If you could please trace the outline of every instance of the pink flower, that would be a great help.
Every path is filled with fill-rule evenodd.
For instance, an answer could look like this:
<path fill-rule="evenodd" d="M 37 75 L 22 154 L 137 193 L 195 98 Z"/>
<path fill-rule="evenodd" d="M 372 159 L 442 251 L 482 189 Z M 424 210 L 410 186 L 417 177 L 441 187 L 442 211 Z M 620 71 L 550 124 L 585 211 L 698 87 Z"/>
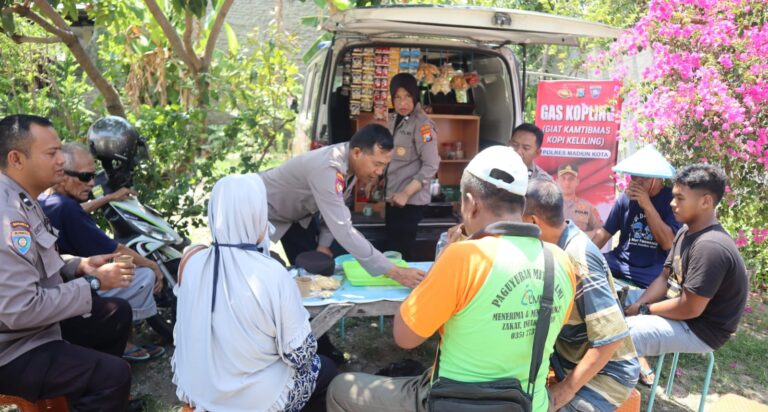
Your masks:
<path fill-rule="evenodd" d="M 733 66 L 733 64 L 731 60 L 731 56 L 727 54 L 723 54 L 718 60 L 718 61 L 723 67 L 727 69 L 731 69 Z"/>
<path fill-rule="evenodd" d="M 744 236 L 744 234 L 743 230 L 739 230 L 737 238 L 735 240 L 736 246 L 739 248 L 745 247 L 748 243 L 748 239 Z"/>

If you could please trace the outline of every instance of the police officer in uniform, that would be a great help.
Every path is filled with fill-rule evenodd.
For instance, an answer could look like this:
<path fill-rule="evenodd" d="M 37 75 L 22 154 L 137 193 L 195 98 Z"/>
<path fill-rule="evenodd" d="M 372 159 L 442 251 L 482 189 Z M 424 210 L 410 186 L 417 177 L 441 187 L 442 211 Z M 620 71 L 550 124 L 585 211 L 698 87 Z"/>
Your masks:
<path fill-rule="evenodd" d="M 418 101 L 419 93 L 417 82 L 413 75 L 406 73 L 400 73 L 393 77 L 390 84 L 390 91 L 394 112 L 390 115 L 388 127 L 394 138 L 394 152 L 386 174 L 386 194 L 387 204 L 385 213 L 385 226 L 389 249 L 400 251 L 406 260 L 411 259 L 413 242 L 416 237 L 418 225 L 423 217 L 424 211 L 431 200 L 430 182 L 438 170 L 440 159 L 438 154 L 436 129 L 433 122 L 424 111 Z"/>
<path fill-rule="evenodd" d="M 344 200 L 353 189 L 355 178 L 365 184 L 374 182 L 379 178 L 390 161 L 393 144 L 392 137 L 386 128 L 377 124 L 370 124 L 357 131 L 348 142 L 323 147 L 293 158 L 280 165 L 261 174 L 268 193 L 269 221 L 276 227 L 272 241 L 281 240 L 291 262 L 299 252 L 310 250 L 317 250 L 331 255 L 330 247 L 334 239 L 348 252 L 353 255 L 368 272 L 375 276 L 385 274 L 405 286 L 413 288 L 424 278 L 425 272 L 414 268 L 403 268 L 395 266 L 358 231 L 352 226 L 351 213 Z M 318 212 L 322 221 L 315 218 Z"/>
<path fill-rule="evenodd" d="M 119 299 L 109 300 L 96 297 L 92 292 L 130 285 L 134 269 L 126 264 L 105 263 L 116 255 L 102 255 L 84 259 L 74 258 L 64 262 L 55 248 L 56 232 L 50 225 L 36 200 L 38 195 L 63 177 L 63 157 L 60 151 L 61 143 L 49 120 L 41 117 L 26 115 L 11 115 L 0 121 L 0 262 L 0 393 L 24 398 L 30 401 L 62 396 L 78 411 L 125 411 L 128 405 L 131 376 L 128 364 L 120 358 L 109 354 L 122 354 L 131 324 L 131 311 L 126 301 Z M 60 323 L 68 318 L 79 319 L 82 329 L 63 340 Z M 73 344 L 71 340 L 80 340 L 84 346 Z"/>
<path fill-rule="evenodd" d="M 591 203 L 586 200 L 576 196 L 576 191 L 579 184 L 579 170 L 577 165 L 570 163 L 566 163 L 559 166 L 557 172 L 557 183 L 563 193 L 564 201 L 564 217 L 572 221 L 584 232 L 591 238 L 594 236 L 595 231 L 604 225 L 598 211 Z"/>

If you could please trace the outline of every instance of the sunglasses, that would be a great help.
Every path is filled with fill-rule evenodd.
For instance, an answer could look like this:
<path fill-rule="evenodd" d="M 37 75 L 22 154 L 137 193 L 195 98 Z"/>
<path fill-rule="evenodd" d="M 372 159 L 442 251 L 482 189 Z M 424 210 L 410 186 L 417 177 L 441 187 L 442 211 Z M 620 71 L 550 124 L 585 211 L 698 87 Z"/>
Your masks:
<path fill-rule="evenodd" d="M 95 178 L 96 174 L 95 172 L 78 172 L 66 170 L 64 172 L 67 176 L 75 177 L 80 181 L 84 183 L 85 183 L 89 182 Z"/>

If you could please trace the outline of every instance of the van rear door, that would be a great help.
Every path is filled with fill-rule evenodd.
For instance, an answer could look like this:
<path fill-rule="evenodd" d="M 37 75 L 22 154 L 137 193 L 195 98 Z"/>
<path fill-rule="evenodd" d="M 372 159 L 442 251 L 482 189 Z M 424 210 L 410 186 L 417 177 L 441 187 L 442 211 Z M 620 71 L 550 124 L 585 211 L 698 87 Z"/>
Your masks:
<path fill-rule="evenodd" d="M 334 34 L 334 41 L 340 44 L 363 43 L 398 43 L 417 47 L 428 44 L 464 47 L 476 47 L 480 49 L 495 49 L 503 55 L 510 67 L 511 103 L 510 112 L 516 125 L 522 122 L 522 97 L 520 68 L 510 49 L 500 46 L 518 44 L 535 44 L 578 45 L 578 40 L 584 38 L 617 38 L 622 30 L 607 25 L 567 17 L 517 10 L 455 6 L 385 6 L 373 8 L 355 8 L 334 15 L 324 23 L 324 29 Z M 316 87 L 311 93 L 323 94 L 319 99 L 310 135 L 313 139 L 328 142 L 328 95 L 331 91 L 328 85 L 331 81 L 332 70 L 324 70 L 321 85 L 325 83 L 326 88 Z M 324 56 L 324 63 L 334 64 L 337 56 Z M 334 51 L 332 46 L 326 54 L 330 55 Z"/>
<path fill-rule="evenodd" d="M 603 24 L 585 21 L 573 18 L 519 10 L 450 6 L 389 6 L 374 8 L 355 8 L 335 15 L 326 21 L 324 29 L 337 35 L 349 34 L 382 40 L 410 36 L 459 39 L 484 44 L 553 44 L 577 46 L 579 38 L 616 38 L 622 30 Z"/>

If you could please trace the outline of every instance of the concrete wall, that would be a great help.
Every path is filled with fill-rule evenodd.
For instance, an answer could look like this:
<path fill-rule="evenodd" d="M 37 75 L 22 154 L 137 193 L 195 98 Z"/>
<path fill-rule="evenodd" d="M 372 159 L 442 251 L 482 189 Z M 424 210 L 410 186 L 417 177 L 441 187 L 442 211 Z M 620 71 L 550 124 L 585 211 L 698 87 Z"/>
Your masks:
<path fill-rule="evenodd" d="M 275 0 L 235 0 L 228 16 L 227 20 L 237 34 L 239 43 L 244 45 L 247 35 L 255 29 L 265 30 L 275 17 Z M 314 42 L 321 33 L 321 31 L 302 25 L 300 21 L 302 17 L 318 15 L 322 11 L 315 4 L 314 0 L 282 0 L 283 8 L 283 29 L 296 35 L 299 41 L 298 48 L 295 53 L 295 60 L 302 70 L 304 66 L 301 57 Z M 226 35 L 222 34 L 218 46 L 224 48 L 226 47 Z"/>

